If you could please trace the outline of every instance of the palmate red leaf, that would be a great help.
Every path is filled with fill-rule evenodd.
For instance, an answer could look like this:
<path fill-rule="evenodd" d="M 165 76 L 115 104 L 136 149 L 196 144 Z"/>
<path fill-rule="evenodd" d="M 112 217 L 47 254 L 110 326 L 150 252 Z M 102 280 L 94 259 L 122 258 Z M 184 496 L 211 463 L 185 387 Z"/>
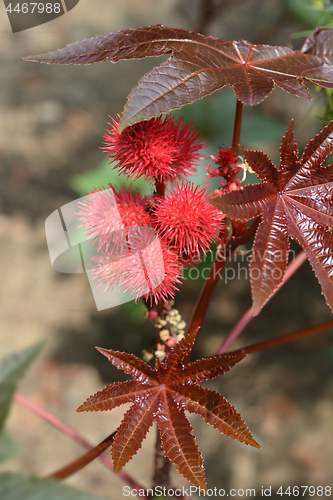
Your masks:
<path fill-rule="evenodd" d="M 157 410 L 159 402 L 158 395 L 152 393 L 150 396 L 136 401 L 126 413 L 117 431 L 112 447 L 112 457 L 114 470 L 117 474 L 124 465 L 128 462 L 141 446 L 141 444 L 154 420 L 154 414 Z M 143 400 L 145 404 L 141 404 Z"/>
<path fill-rule="evenodd" d="M 323 40 L 323 33 L 317 31 L 308 38 L 302 50 L 297 51 L 281 46 L 257 45 L 245 40 L 227 41 L 190 31 L 157 25 L 113 32 L 70 44 L 62 49 L 42 55 L 24 57 L 25 60 L 57 64 L 88 64 L 108 60 L 112 62 L 171 54 L 170 58 L 147 73 L 129 95 L 119 127 L 119 132 L 136 123 L 182 107 L 215 92 L 225 86 L 231 86 L 237 98 L 245 104 L 254 105 L 262 101 L 276 86 L 299 97 L 312 99 L 303 81 L 333 89 L 333 55 Z M 326 28 L 326 39 L 333 30 Z"/>
<path fill-rule="evenodd" d="M 191 392 L 191 398 L 187 397 L 187 385 L 177 386 L 176 393 L 176 399 L 189 412 L 199 414 L 204 420 L 222 433 L 239 441 L 248 444 L 257 445 L 253 438 L 245 423 L 232 405 L 221 395 L 213 391 L 197 386 Z"/>
<path fill-rule="evenodd" d="M 161 438 L 161 443 L 165 454 L 183 476 L 196 486 L 202 489 L 206 489 L 206 482 L 202 456 L 196 443 L 192 432 L 192 428 L 181 406 L 176 403 L 172 394 L 167 391 L 162 391 L 160 398 L 160 410 L 155 416 L 158 426 Z"/>
<path fill-rule="evenodd" d="M 246 444 L 259 448 L 242 418 L 224 397 L 213 391 L 200 387 L 199 382 L 217 377 L 229 370 L 245 356 L 241 354 L 234 355 L 226 354 L 204 359 L 188 364 L 188 353 L 192 352 L 198 329 L 189 334 L 170 350 L 164 362 L 158 362 L 155 371 L 135 355 L 109 350 L 99 349 L 114 365 L 132 375 L 135 379 L 112 384 L 87 399 L 76 411 L 104 411 L 129 402 L 134 403 L 126 413 L 118 430 L 112 446 L 112 456 L 116 473 L 136 454 L 152 423 L 156 421 L 160 432 L 162 446 L 165 454 L 181 474 L 198 487 L 206 490 L 206 483 L 202 457 L 192 433 L 192 428 L 185 415 L 184 410 L 198 414 L 208 423 L 227 436 Z"/>
<path fill-rule="evenodd" d="M 333 150 L 333 122 L 327 125 L 306 147 L 301 160 L 298 160 L 298 153 L 293 134 L 293 123 L 292 121 L 280 146 L 280 166 L 279 171 L 265 154 L 259 151 L 242 150 L 246 161 L 263 182 L 262 184 L 250 185 L 211 200 L 212 204 L 234 219 L 246 220 L 261 215 L 262 219 L 255 238 L 250 268 L 250 275 L 254 310 L 254 314 L 258 314 L 280 284 L 285 272 L 289 251 L 289 236 L 297 241 L 303 248 L 321 285 L 327 303 L 333 312 L 333 238 L 332 234 L 333 220 L 333 165 L 320 166 Z"/>
<path fill-rule="evenodd" d="M 322 54 L 333 55 L 333 29 L 326 27 L 317 27 L 314 32 L 306 40 L 301 50 L 303 53 L 314 54 Z"/>

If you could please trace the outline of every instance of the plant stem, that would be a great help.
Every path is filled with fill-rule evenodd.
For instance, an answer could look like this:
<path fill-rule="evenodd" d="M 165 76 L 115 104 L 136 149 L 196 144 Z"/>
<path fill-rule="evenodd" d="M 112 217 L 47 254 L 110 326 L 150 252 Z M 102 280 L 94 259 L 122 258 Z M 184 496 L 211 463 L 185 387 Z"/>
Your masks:
<path fill-rule="evenodd" d="M 152 490 L 154 491 L 157 486 L 176 491 L 176 488 L 171 485 L 170 475 L 171 467 L 171 463 L 169 459 L 165 456 L 161 445 L 161 441 L 159 429 L 157 429 L 157 437 L 155 447 L 155 466 L 153 478 Z M 174 497 L 180 500 L 191 500 L 187 497 L 182 495 L 174 495 Z M 147 498 L 155 498 L 154 495 Z"/>
<path fill-rule="evenodd" d="M 253 306 L 251 306 L 240 319 L 235 325 L 228 335 L 224 340 L 221 345 L 215 353 L 216 355 L 223 354 L 225 351 L 236 338 L 240 335 L 243 330 L 250 322 L 253 318 Z"/>
<path fill-rule="evenodd" d="M 232 149 L 233 149 L 236 156 L 238 156 L 241 131 L 242 115 L 243 105 L 241 101 L 237 99 L 236 106 L 235 118 L 234 123 L 234 127 L 232 143 Z"/>
<path fill-rule="evenodd" d="M 165 193 L 166 185 L 164 181 L 159 181 L 156 179 L 155 178 L 155 182 L 156 194 L 159 196 L 164 197 L 165 195 Z"/>
<path fill-rule="evenodd" d="M 228 354 L 247 354 L 257 352 L 284 345 L 285 344 L 296 341 L 315 335 L 322 333 L 328 330 L 333 329 L 333 320 L 328 320 L 328 321 L 309 327 L 287 334 L 271 339 L 248 346 L 234 351 L 228 352 Z"/>
<path fill-rule="evenodd" d="M 153 490 L 156 486 L 160 486 L 168 488 L 170 487 L 170 477 L 171 463 L 169 459 L 165 456 L 161 445 L 161 441 L 159 429 L 157 429 L 157 435 L 155 449 L 155 465 L 153 479 L 153 484 L 152 486 Z"/>
<path fill-rule="evenodd" d="M 254 235 L 261 218 L 257 218 L 240 238 L 232 238 L 228 241 L 224 242 L 225 246 L 217 249 L 216 255 L 208 276 L 202 288 L 187 329 L 187 333 L 191 332 L 195 329 L 201 326 L 212 296 L 217 284 L 218 280 L 225 265 L 228 255 L 239 245 L 243 245 Z M 240 136 L 241 132 L 242 114 L 243 105 L 241 101 L 237 99 L 235 114 L 232 147 L 236 155 L 238 156 Z"/>
<path fill-rule="evenodd" d="M 201 326 L 207 311 L 211 299 L 223 269 L 231 252 L 235 250 L 240 245 L 247 243 L 254 235 L 260 221 L 258 216 L 253 222 L 239 238 L 235 237 L 231 237 L 227 243 L 223 246 L 222 245 L 217 249 L 214 261 L 211 268 L 208 276 L 202 288 L 192 315 L 188 325 L 187 332 L 188 333 Z"/>
<path fill-rule="evenodd" d="M 69 477 L 83 468 L 91 462 L 96 458 L 100 456 L 113 442 L 116 431 L 115 431 L 105 439 L 99 444 L 83 455 L 66 466 L 47 476 L 47 477 L 52 479 L 61 480 L 65 479 Z M 109 465 L 112 466 L 112 461 L 108 458 Z"/>
<path fill-rule="evenodd" d="M 187 330 L 187 334 L 191 333 L 197 328 L 201 326 L 204 318 L 206 314 L 210 301 L 219 279 L 221 271 L 222 271 L 226 263 L 226 259 L 218 247 L 214 261 L 211 268 L 208 276 L 202 288 L 196 304 L 191 318 L 189 322 Z"/>
<path fill-rule="evenodd" d="M 20 404 L 24 406 L 36 414 L 41 417 L 60 431 L 64 434 L 71 438 L 84 447 L 88 449 L 92 448 L 91 444 L 86 440 L 74 429 L 38 405 L 34 403 L 19 392 L 15 392 L 15 400 Z"/>
<path fill-rule="evenodd" d="M 20 393 L 16 392 L 15 395 L 15 401 L 29 409 L 37 415 L 41 417 L 63 433 L 74 440 L 88 450 L 91 450 L 95 447 L 91 443 L 84 438 L 75 430 L 47 411 L 31 401 Z M 118 476 L 129 485 L 136 490 L 143 489 L 144 487 L 138 483 L 130 476 L 122 470 L 118 474 Z M 99 455 L 98 457 L 104 464 L 107 468 L 113 471 L 113 464 L 111 459 L 103 455 Z"/>
<path fill-rule="evenodd" d="M 215 354 L 221 354 L 225 352 L 225 351 L 237 337 L 241 334 L 243 330 L 249 323 L 253 318 L 253 306 L 251 306 L 236 324 L 224 340 L 219 348 Z M 305 262 L 307 258 L 306 254 L 302 250 L 297 256 L 288 266 L 283 280 L 277 288 L 275 294 L 283 286 L 296 271 Z"/>

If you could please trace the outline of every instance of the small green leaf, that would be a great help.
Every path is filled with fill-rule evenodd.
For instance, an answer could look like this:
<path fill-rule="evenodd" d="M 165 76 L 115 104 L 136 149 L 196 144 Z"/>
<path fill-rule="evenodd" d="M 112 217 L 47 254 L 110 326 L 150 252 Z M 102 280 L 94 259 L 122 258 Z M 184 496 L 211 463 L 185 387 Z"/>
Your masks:
<path fill-rule="evenodd" d="M 17 384 L 20 379 L 26 372 L 30 365 L 40 352 L 45 343 L 43 342 L 20 352 L 0 360 L 0 431 L 2 430 L 8 414 L 13 395 L 16 389 Z"/>
<path fill-rule="evenodd" d="M 93 494 L 86 493 L 76 490 L 49 479 L 39 479 L 19 474 L 2 473 L 4 474 L 0 474 L 0 496 L 1 500 L 70 500 L 106 500 L 106 498 Z"/>
<path fill-rule="evenodd" d="M 15 443 L 12 439 L 10 435 L 5 431 L 3 431 L 0 435 L 0 462 L 2 462 L 10 459 L 18 454 L 19 450 L 18 446 Z"/>

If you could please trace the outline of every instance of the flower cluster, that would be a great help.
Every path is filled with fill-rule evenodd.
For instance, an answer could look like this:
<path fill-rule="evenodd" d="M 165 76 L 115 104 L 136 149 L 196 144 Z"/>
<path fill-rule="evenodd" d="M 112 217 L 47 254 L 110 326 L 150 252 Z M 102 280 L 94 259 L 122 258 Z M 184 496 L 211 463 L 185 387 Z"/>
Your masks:
<path fill-rule="evenodd" d="M 156 307 L 147 309 L 145 316 L 150 319 L 155 319 L 154 325 L 157 331 L 157 342 L 148 349 L 143 351 L 143 359 L 148 363 L 155 355 L 160 361 L 164 360 L 171 347 L 175 346 L 185 335 L 186 323 L 182 319 L 178 310 L 174 308 L 174 299 L 169 299 L 158 306 L 158 311 L 156 311 Z M 155 311 L 154 317 L 150 318 L 148 317 Z"/>
<path fill-rule="evenodd" d="M 218 149 L 217 156 L 210 155 L 215 162 L 219 166 L 212 170 L 209 165 L 207 169 L 208 175 L 208 179 L 211 177 L 224 177 L 226 182 L 220 181 L 221 187 L 214 192 L 214 196 L 224 194 L 225 192 L 237 190 L 239 189 L 241 181 L 237 175 L 240 172 L 245 170 L 241 157 L 237 157 L 232 148 L 223 146 Z M 239 163 L 238 160 L 241 160 Z"/>
<path fill-rule="evenodd" d="M 206 201 L 211 196 L 205 193 L 205 188 L 201 189 L 182 179 L 193 171 L 199 157 L 198 152 L 204 143 L 199 140 L 199 133 L 187 125 L 170 117 L 153 119 L 139 123 L 119 134 L 117 130 L 120 117 L 112 121 L 112 127 L 106 136 L 107 146 L 106 151 L 117 163 L 115 167 L 126 173 L 129 178 L 143 176 L 163 185 L 163 191 L 144 198 L 139 191 L 132 193 L 131 188 L 118 189 L 109 184 L 107 189 L 101 189 L 91 192 L 80 204 L 80 218 L 88 239 L 92 241 L 96 249 L 92 274 L 106 290 L 117 288 L 124 292 L 130 292 L 136 300 L 141 297 L 152 306 L 173 297 L 179 283 L 182 266 L 190 266 L 197 262 L 201 253 L 206 253 L 214 239 L 218 238 L 223 226 L 223 214 Z M 174 187 L 168 189 L 165 181 L 175 181 Z"/>

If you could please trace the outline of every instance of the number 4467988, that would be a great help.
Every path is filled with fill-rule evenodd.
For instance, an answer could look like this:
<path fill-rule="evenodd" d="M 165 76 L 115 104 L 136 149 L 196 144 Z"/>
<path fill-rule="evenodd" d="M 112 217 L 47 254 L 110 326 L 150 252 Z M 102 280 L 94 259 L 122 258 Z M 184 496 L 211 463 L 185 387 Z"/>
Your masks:
<path fill-rule="evenodd" d="M 320 496 L 330 497 L 333 489 L 329 486 L 298 486 L 283 488 L 282 486 L 276 491 L 277 495 L 297 496 L 301 496 L 301 497 L 306 495 L 311 497 L 315 496 L 322 497 Z"/>
<path fill-rule="evenodd" d="M 13 8 L 12 3 L 8 3 L 10 4 L 6 7 L 6 11 L 10 13 L 14 12 L 23 14 L 28 13 L 41 13 L 39 14 L 45 13 L 49 14 L 53 13 L 58 14 L 56 13 L 61 13 L 61 3 L 45 3 L 47 4 L 39 3 L 23 3 L 21 6 L 18 2 Z"/>

